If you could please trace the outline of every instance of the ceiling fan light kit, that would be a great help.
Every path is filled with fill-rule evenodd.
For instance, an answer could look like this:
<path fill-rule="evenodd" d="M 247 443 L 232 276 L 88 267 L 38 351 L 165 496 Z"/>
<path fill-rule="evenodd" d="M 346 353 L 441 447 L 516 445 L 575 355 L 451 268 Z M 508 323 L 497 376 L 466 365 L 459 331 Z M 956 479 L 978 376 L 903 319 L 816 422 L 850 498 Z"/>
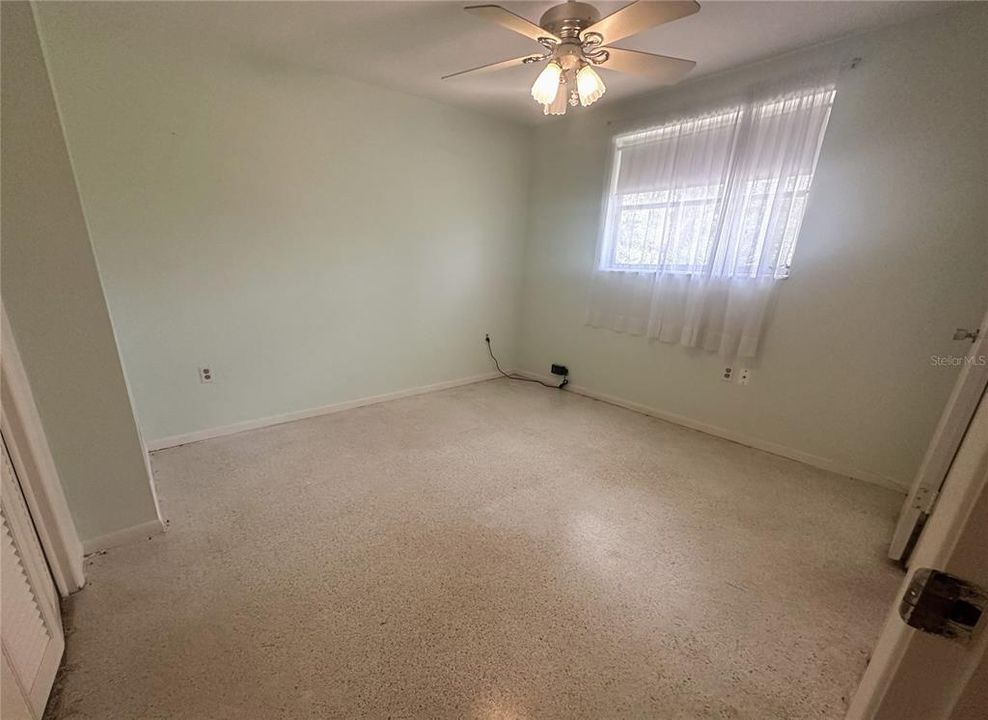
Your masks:
<path fill-rule="evenodd" d="M 535 101 L 543 105 L 548 105 L 552 103 L 559 91 L 562 80 L 562 69 L 560 65 L 553 61 L 548 63 L 536 79 L 531 89 L 531 93 Z"/>
<path fill-rule="evenodd" d="M 551 104 L 543 104 L 543 115 L 563 115 L 566 113 L 569 100 L 569 94 L 561 84 Z"/>
<path fill-rule="evenodd" d="M 468 6 L 465 10 L 528 37 L 542 45 L 543 54 L 525 56 L 447 75 L 444 79 L 469 73 L 488 72 L 521 65 L 547 63 L 532 85 L 531 94 L 546 115 L 563 115 L 568 106 L 589 106 L 604 94 L 606 86 L 594 67 L 645 76 L 662 85 L 677 83 L 695 65 L 693 61 L 613 47 L 611 43 L 644 30 L 697 12 L 700 6 L 692 0 L 677 0 L 666 2 L 634 2 L 602 19 L 596 8 L 588 4 L 571 0 L 547 9 L 537 25 L 497 5 Z"/>
<path fill-rule="evenodd" d="M 601 97 L 606 90 L 603 81 L 590 65 L 586 65 L 577 72 L 576 81 L 578 93 L 581 105 L 585 107 L 589 106 Z"/>

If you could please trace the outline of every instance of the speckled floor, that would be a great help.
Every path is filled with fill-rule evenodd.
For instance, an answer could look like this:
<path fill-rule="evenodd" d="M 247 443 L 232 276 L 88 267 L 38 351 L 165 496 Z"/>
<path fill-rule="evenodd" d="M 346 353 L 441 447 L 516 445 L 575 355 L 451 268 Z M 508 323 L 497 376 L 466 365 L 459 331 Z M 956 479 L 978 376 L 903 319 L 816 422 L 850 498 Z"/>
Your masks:
<path fill-rule="evenodd" d="M 168 534 L 88 560 L 89 586 L 71 600 L 67 667 L 55 716 L 64 719 L 486 718 L 733 718 L 768 719 L 840 718 L 901 579 L 883 557 L 901 495 L 571 394 L 498 380 L 157 452 L 152 461 L 170 528 Z"/>

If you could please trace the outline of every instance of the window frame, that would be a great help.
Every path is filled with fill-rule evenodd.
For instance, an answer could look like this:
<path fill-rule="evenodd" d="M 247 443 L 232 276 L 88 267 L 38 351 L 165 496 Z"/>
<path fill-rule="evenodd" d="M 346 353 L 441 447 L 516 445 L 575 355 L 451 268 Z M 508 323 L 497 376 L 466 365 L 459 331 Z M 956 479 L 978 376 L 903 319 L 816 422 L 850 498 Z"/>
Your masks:
<path fill-rule="evenodd" d="M 623 150 L 658 141 L 686 123 L 707 123 L 690 134 L 698 134 L 728 124 L 739 126 L 750 115 L 760 118 L 785 112 L 787 99 L 780 99 L 737 104 L 714 112 L 675 120 L 618 134 L 611 138 L 610 173 L 604 194 L 597 253 L 594 270 L 598 272 L 648 273 L 657 271 L 661 263 L 622 263 L 615 261 L 618 248 L 616 226 L 620 224 L 623 212 L 643 210 L 667 210 L 690 206 L 712 206 L 715 213 L 722 211 L 718 206 L 731 200 L 730 183 L 725 183 L 717 196 L 712 198 L 655 201 L 638 204 L 622 204 L 619 199 L 635 193 L 619 196 L 616 191 Z M 745 192 L 745 197 L 774 197 L 785 198 L 794 203 L 802 201 L 803 207 L 797 218 L 788 247 L 780 256 L 780 265 L 770 268 L 772 278 L 785 279 L 791 276 L 793 258 L 807 210 L 818 158 L 836 96 L 836 88 L 831 84 L 816 90 L 816 94 L 829 95 L 828 117 L 824 123 L 818 140 L 811 172 L 786 176 L 786 185 L 792 179 L 793 189 L 776 192 L 769 190 L 755 195 Z M 679 264 L 661 266 L 663 274 L 686 275 L 703 274 L 707 265 L 707 260 L 701 265 Z M 733 273 L 731 277 L 748 278 L 758 277 L 757 262 L 752 272 Z M 789 233 L 786 229 L 780 242 L 785 243 Z M 804 188 L 800 188 L 802 178 L 807 178 Z M 767 215 L 762 222 L 770 221 Z"/>

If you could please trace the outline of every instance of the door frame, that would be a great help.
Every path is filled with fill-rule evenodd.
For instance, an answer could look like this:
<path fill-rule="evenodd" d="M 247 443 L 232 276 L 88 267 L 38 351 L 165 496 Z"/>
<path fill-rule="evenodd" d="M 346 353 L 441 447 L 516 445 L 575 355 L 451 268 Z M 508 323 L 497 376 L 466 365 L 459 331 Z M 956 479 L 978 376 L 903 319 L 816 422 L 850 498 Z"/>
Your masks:
<path fill-rule="evenodd" d="M 910 552 L 922 529 L 922 524 L 933 510 L 945 479 L 983 394 L 988 386 L 988 364 L 978 364 L 988 353 L 988 311 L 986 311 L 974 342 L 967 348 L 963 365 L 948 399 L 901 511 L 888 552 L 890 558 L 908 565 Z"/>
<path fill-rule="evenodd" d="M 902 706 L 928 705 L 918 712 L 924 717 L 951 718 L 958 702 L 981 663 L 988 662 L 988 616 L 982 617 L 971 638 L 956 655 L 945 656 L 949 662 L 931 661 L 931 652 L 955 651 L 955 646 L 938 644 L 957 642 L 926 635 L 908 626 L 899 615 L 899 606 L 912 580 L 915 570 L 908 573 L 890 610 L 865 672 L 849 707 L 845 720 L 871 720 L 888 717 L 901 717 Z M 977 397 L 975 413 L 953 462 L 939 502 L 933 511 L 913 554 L 915 566 L 967 575 L 973 568 L 982 568 L 971 580 L 985 583 L 981 549 L 988 533 L 988 402 L 988 393 Z M 975 566 L 970 564 L 972 556 L 977 558 Z M 958 571 L 957 564 L 968 569 Z"/>
<path fill-rule="evenodd" d="M 64 597 L 81 588 L 85 583 L 83 564 L 83 547 L 72 519 L 58 473 L 5 310 L 0 300 L 0 323 L 2 330 L 0 337 L 0 426 L 8 451 L 59 594 Z"/>

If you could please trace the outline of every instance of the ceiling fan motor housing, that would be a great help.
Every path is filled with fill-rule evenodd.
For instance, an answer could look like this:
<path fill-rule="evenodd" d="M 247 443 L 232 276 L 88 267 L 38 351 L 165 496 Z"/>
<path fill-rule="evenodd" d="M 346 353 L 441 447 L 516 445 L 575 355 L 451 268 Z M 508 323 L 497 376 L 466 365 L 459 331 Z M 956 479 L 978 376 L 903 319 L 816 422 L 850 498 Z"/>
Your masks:
<path fill-rule="evenodd" d="M 570 40 L 579 43 L 579 32 L 595 23 L 601 18 L 598 10 L 590 4 L 579 2 L 566 2 L 552 7 L 543 14 L 538 25 L 565 41 Z"/>

